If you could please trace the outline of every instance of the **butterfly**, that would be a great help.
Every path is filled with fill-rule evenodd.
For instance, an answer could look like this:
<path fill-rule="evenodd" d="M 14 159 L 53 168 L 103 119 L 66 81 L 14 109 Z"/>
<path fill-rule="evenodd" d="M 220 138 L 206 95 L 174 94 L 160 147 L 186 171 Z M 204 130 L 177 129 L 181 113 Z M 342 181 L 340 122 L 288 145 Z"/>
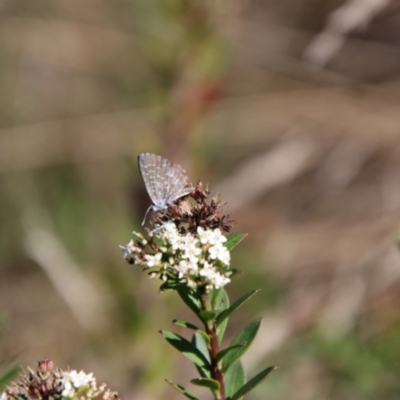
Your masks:
<path fill-rule="evenodd" d="M 150 209 L 154 211 L 161 211 L 166 209 L 174 202 L 178 199 L 191 193 L 194 189 L 188 185 L 188 179 L 186 170 L 182 166 L 170 162 L 166 159 L 158 155 L 150 153 L 141 153 L 138 157 L 139 170 L 147 191 L 152 202 L 152 204 L 147 211 L 144 218 L 143 224 Z"/>

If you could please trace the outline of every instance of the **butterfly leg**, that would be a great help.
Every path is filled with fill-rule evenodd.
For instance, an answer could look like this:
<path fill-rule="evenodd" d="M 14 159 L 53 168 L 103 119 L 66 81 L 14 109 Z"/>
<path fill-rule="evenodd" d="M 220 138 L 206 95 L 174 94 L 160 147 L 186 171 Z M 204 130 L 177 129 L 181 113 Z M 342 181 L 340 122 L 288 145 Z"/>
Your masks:
<path fill-rule="evenodd" d="M 142 225 L 143 227 L 146 221 L 146 218 L 149 212 L 153 207 L 154 206 L 150 205 L 145 214 L 144 218 L 142 222 Z"/>

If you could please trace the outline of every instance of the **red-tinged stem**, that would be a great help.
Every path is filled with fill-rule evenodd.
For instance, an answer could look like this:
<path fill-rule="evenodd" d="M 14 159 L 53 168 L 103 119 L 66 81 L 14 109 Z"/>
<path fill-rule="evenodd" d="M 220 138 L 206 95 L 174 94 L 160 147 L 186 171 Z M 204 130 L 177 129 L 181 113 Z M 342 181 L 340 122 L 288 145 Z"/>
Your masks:
<path fill-rule="evenodd" d="M 226 400 L 224 378 L 221 366 L 217 361 L 217 356 L 219 352 L 219 345 L 216 325 L 215 320 L 211 320 L 205 324 L 206 333 L 210 336 L 210 342 L 208 348 L 210 358 L 211 366 L 211 378 L 219 382 L 220 388 L 218 392 L 214 392 L 215 400 Z M 203 310 L 208 311 L 212 310 L 210 299 L 210 295 L 204 290 L 201 294 L 201 302 Z"/>

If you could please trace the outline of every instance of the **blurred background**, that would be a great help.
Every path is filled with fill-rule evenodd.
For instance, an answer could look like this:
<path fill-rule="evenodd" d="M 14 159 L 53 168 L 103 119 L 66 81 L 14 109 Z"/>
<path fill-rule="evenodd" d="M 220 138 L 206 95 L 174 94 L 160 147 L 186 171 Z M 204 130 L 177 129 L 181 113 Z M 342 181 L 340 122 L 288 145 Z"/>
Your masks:
<path fill-rule="evenodd" d="M 400 226 L 400 7 L 399 1 L 231 0 L 82 0 L 1 0 L 0 5 L 0 303 L 1 327 L 0 366 L 16 362 L 32 365 L 47 356 L 60 366 L 92 371 L 125 399 L 180 398 L 164 381 L 165 377 L 185 385 L 196 374 L 190 364 L 161 338 L 158 329 L 172 329 L 172 318 L 191 318 L 173 293 L 158 294 L 158 284 L 124 261 L 117 245 L 129 242 L 132 230 L 138 230 L 149 201 L 139 176 L 136 159 L 139 152 L 153 151 L 185 166 L 193 183 L 201 178 L 228 203 L 226 209 L 237 220 L 234 230 L 250 234 L 233 253 L 233 266 L 244 272 L 226 288 L 232 299 L 256 287 L 263 290 L 230 321 L 230 338 L 249 320 L 264 317 L 260 333 L 244 360 L 250 376 L 266 365 L 281 366 L 248 399 L 290 400 L 335 399 L 398 399 L 400 395 L 400 259 L 395 239 Z"/>

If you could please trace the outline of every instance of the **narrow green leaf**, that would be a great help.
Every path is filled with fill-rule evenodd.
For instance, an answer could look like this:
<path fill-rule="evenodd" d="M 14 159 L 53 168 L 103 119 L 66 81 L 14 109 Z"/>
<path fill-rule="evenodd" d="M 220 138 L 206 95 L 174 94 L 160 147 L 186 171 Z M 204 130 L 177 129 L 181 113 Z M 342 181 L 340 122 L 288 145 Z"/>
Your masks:
<path fill-rule="evenodd" d="M 162 292 L 169 290 L 176 290 L 176 288 L 182 284 L 175 282 L 171 280 L 169 280 L 161 284 L 159 290 Z"/>
<path fill-rule="evenodd" d="M 257 386 L 273 371 L 277 369 L 279 367 L 272 366 L 274 367 L 269 367 L 265 369 L 258 374 L 250 380 L 243 386 L 232 396 L 231 400 L 238 400 Z"/>
<path fill-rule="evenodd" d="M 191 400 L 200 400 L 199 398 L 182 386 L 178 384 L 168 380 L 165 381 L 170 384 L 173 387 L 179 392 L 184 395 Z"/>
<path fill-rule="evenodd" d="M 217 325 L 221 324 L 225 319 L 247 301 L 257 293 L 261 290 L 260 289 L 256 289 L 247 293 L 240 298 L 236 301 L 228 308 L 223 311 L 218 315 L 216 319 Z"/>
<path fill-rule="evenodd" d="M 18 366 L 13 366 L 6 371 L 0 375 L 0 390 L 1 390 L 13 379 L 17 376 L 20 370 L 20 367 Z"/>
<path fill-rule="evenodd" d="M 238 345 L 231 346 L 223 350 L 222 350 L 218 353 L 216 358 L 217 362 L 219 362 L 230 352 L 238 348 L 242 347 L 246 345 L 246 343 L 242 343 L 240 344 L 236 344 Z"/>
<path fill-rule="evenodd" d="M 195 325 L 183 320 L 178 319 L 174 319 L 173 322 L 173 324 L 179 326 L 190 329 L 197 331 L 201 330 L 196 326 Z"/>
<path fill-rule="evenodd" d="M 196 365 L 196 368 L 201 376 L 203 377 L 210 378 L 211 374 L 210 369 L 211 369 L 210 364 L 210 358 L 208 348 L 208 341 L 206 341 L 202 335 L 197 332 L 193 335 L 191 343 L 197 350 L 207 362 L 207 366 L 203 367 Z"/>
<path fill-rule="evenodd" d="M 199 312 L 199 316 L 202 321 L 206 323 L 216 318 L 217 313 L 214 311 L 203 310 Z"/>
<path fill-rule="evenodd" d="M 209 370 L 210 366 L 209 367 L 209 362 L 199 350 L 192 343 L 188 341 L 184 338 L 172 332 L 166 331 L 160 331 L 160 332 L 168 342 L 185 356 L 189 359 L 197 366 L 202 369 Z"/>
<path fill-rule="evenodd" d="M 195 325 L 185 321 L 177 319 L 175 319 L 174 321 L 173 319 L 173 324 L 179 326 L 186 328 L 191 329 L 195 331 L 201 335 L 206 342 L 206 344 L 209 344 L 210 342 L 210 338 L 206 332 L 200 329 L 196 326 Z"/>
<path fill-rule="evenodd" d="M 217 326 L 217 329 L 218 343 L 221 344 L 223 339 L 224 335 L 228 322 L 228 318 L 226 318 L 222 323 Z"/>
<path fill-rule="evenodd" d="M 219 288 L 221 289 L 213 289 L 211 292 L 211 300 L 212 310 L 217 311 L 223 310 L 229 307 L 229 298 L 226 292 L 223 288 Z"/>
<path fill-rule="evenodd" d="M 261 320 L 256 320 L 249 323 L 234 339 L 231 344 L 231 346 L 237 345 L 242 343 L 246 344 L 237 349 L 233 350 L 226 355 L 223 360 L 223 370 L 226 372 L 232 364 L 242 356 L 247 350 L 250 346 L 256 335 L 260 325 Z"/>
<path fill-rule="evenodd" d="M 188 307 L 198 316 L 201 309 L 201 304 L 199 298 L 197 297 L 195 292 L 191 289 L 187 287 L 182 286 L 177 289 L 178 294 L 181 298 Z"/>
<path fill-rule="evenodd" d="M 191 383 L 197 386 L 207 387 L 208 388 L 212 391 L 214 392 L 219 390 L 220 388 L 220 383 L 217 381 L 213 379 L 209 378 L 201 378 L 199 379 L 193 379 L 192 378 Z"/>
<path fill-rule="evenodd" d="M 229 369 L 225 375 L 224 379 L 225 383 L 225 388 L 227 399 L 230 400 L 233 395 L 246 383 L 245 377 L 245 373 L 242 365 L 240 361 L 236 361 Z"/>
<path fill-rule="evenodd" d="M 247 235 L 247 233 L 233 233 L 227 236 L 227 240 L 225 243 L 225 247 L 227 247 L 229 251 L 230 250 L 232 249 L 244 239 Z"/>
<path fill-rule="evenodd" d="M 229 298 L 225 290 L 223 289 L 214 289 L 211 294 L 211 301 L 213 310 L 218 311 L 222 311 L 228 308 L 229 306 Z M 223 338 L 228 321 L 226 318 L 224 322 L 223 320 L 217 327 L 218 340 L 220 344 L 221 343 Z"/>
<path fill-rule="evenodd" d="M 171 285 L 167 282 L 165 282 L 159 286 L 161 287 L 159 288 L 160 292 L 162 292 L 172 289 Z"/>

